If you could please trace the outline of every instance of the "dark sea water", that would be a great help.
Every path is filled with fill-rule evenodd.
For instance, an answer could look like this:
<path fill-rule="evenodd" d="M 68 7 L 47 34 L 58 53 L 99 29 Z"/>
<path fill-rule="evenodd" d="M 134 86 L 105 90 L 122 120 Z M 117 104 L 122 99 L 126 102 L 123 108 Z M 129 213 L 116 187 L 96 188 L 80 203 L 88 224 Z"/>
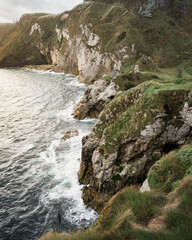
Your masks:
<path fill-rule="evenodd" d="M 0 69 L 0 240 L 32 240 L 37 239 L 44 233 L 51 229 L 55 229 L 63 231 L 68 231 L 88 226 L 97 216 L 91 209 L 86 209 L 81 198 L 81 186 L 78 185 L 77 174 L 80 164 L 79 159 L 81 155 L 81 137 L 89 133 L 94 124 L 94 120 L 89 120 L 79 121 L 72 118 L 71 113 L 74 106 L 83 94 L 86 85 L 79 84 L 75 76 L 56 73 L 43 72 L 24 69 Z M 75 130 L 76 128 L 79 132 L 79 136 L 71 138 L 64 142 L 61 138 L 67 130 Z M 61 216 L 61 226 L 59 226 L 59 219 Z"/>

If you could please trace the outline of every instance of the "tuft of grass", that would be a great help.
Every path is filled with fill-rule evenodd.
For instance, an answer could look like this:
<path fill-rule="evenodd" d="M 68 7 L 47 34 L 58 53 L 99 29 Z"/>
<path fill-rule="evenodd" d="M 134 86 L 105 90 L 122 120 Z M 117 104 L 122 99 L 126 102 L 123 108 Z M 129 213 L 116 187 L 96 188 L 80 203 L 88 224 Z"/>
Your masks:
<path fill-rule="evenodd" d="M 111 76 L 105 76 L 101 79 L 107 81 L 111 80 Z"/>
<path fill-rule="evenodd" d="M 134 186 L 126 188 L 111 198 L 100 214 L 97 220 L 85 231 L 68 234 L 65 233 L 59 234 L 55 232 L 47 234 L 40 239 L 43 240 L 112 240 L 116 239 L 137 240 L 191 240 L 192 232 L 192 177 L 186 177 L 176 190 L 167 196 L 164 194 L 153 191 L 142 193 Z M 149 228 L 148 223 L 159 216 L 163 216 L 164 221 L 166 228 L 156 230 L 152 228 Z M 177 201 L 179 201 L 179 205 L 175 208 L 165 210 L 164 207 L 168 203 Z"/>
<path fill-rule="evenodd" d="M 188 176 L 192 176 L 192 145 L 189 145 L 184 147 L 178 151 L 173 151 L 171 152 L 167 155 L 163 157 L 152 166 L 148 174 L 148 178 L 150 188 L 160 190 L 165 192 L 169 192 L 173 190 L 180 185 L 181 182 L 183 178 Z"/>

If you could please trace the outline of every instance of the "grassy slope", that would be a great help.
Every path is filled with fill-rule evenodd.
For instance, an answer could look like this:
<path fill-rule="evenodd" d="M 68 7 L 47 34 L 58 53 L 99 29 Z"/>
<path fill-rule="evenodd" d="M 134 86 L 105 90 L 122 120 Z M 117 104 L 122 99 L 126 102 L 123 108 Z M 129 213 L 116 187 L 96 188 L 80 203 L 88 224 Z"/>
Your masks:
<path fill-rule="evenodd" d="M 169 192 L 174 190 L 181 182 L 183 178 L 183 177 L 192 176 L 192 145 L 189 145 L 184 147 L 177 152 L 178 151 L 173 151 L 168 154 L 158 161 L 155 164 L 150 170 L 148 174 L 149 186 L 150 184 L 151 189 L 157 189 L 160 191 Z"/>
<path fill-rule="evenodd" d="M 3 40 L 10 31 L 11 29 L 15 24 L 9 23 L 0 23 L 0 46 Z"/>
<path fill-rule="evenodd" d="M 37 22 L 37 18 L 43 24 L 45 20 L 42 17 L 47 15 L 45 14 L 31 14 L 27 15 L 24 15 L 20 20 L 12 29 L 10 33 L 7 37 L 2 45 L 0 45 L 0 60 L 2 60 L 2 62 L 0 62 L 0 66 L 5 66 L 23 66 L 27 64 L 40 64 L 47 63 L 47 60 L 45 58 L 39 51 L 35 45 L 40 44 L 41 40 L 40 41 L 40 36 L 34 35 L 30 36 L 31 26 L 35 23 Z M 51 32 L 52 35 L 51 22 L 51 20 L 49 24 L 50 30 L 46 30 L 46 35 L 43 37 L 47 38 Z M 46 23 L 47 27 L 48 29 L 48 23 L 47 25 Z M 46 21 L 47 23 L 47 18 Z"/>
<path fill-rule="evenodd" d="M 178 18 L 178 13 L 171 10 L 156 10 L 152 19 L 145 18 L 137 15 L 123 5 L 115 3 L 106 5 L 105 3 L 101 2 L 77 8 L 70 13 L 70 18 L 66 21 L 65 26 L 70 27 L 70 36 L 80 31 L 78 25 L 92 23 L 93 26 L 91 30 L 101 37 L 101 51 L 114 52 L 120 47 L 128 46 L 131 55 L 132 44 L 134 43 L 137 50 L 134 55 L 125 62 L 121 70 L 125 75 L 138 60 L 144 55 L 152 57 L 153 65 L 163 68 L 167 68 L 165 73 L 157 73 L 158 78 L 145 83 L 127 92 L 122 93 L 107 106 L 100 119 L 105 119 L 105 114 L 109 111 L 113 111 L 113 117 L 98 126 L 95 130 L 98 137 L 101 137 L 103 129 L 106 129 L 106 145 L 101 147 L 105 150 L 111 151 L 111 147 L 130 135 L 135 136 L 148 123 L 153 123 L 154 112 L 149 111 L 152 107 L 163 111 L 163 107 L 164 101 L 169 101 L 173 92 L 178 93 L 177 98 L 182 97 L 192 88 L 192 80 L 188 73 L 192 73 L 191 57 L 192 33 L 190 16 Z M 179 179 L 175 179 L 177 168 L 173 174 L 174 177 L 166 178 L 169 174 L 168 170 L 173 168 L 172 161 L 168 161 L 171 165 L 165 164 L 166 168 L 158 169 L 158 173 L 151 173 L 154 169 L 150 172 L 153 176 L 151 186 L 155 189 L 151 192 L 147 193 L 141 193 L 134 187 L 127 188 L 112 198 L 103 210 L 98 219 L 87 231 L 70 235 L 54 233 L 41 238 L 44 239 L 76 239 L 80 240 L 95 239 L 114 239 L 165 240 L 179 239 L 186 240 L 191 240 L 192 232 L 192 218 L 191 214 L 192 206 L 192 179 L 189 178 L 180 184 L 184 175 L 191 171 L 189 165 L 184 165 L 184 169 Z M 41 14 L 35 14 L 21 19 L 6 39 L 5 44 L 0 46 L 0 60 L 4 57 L 7 65 L 11 65 L 20 62 L 20 65 L 45 63 L 50 61 L 50 59 L 45 59 L 39 52 L 33 43 L 38 43 L 39 39 L 35 35 L 31 37 L 29 35 L 31 27 L 37 21 L 46 33 L 42 39 L 46 48 L 55 45 L 59 48 L 60 46 L 53 31 L 56 23 L 61 28 L 64 23 L 59 21 L 59 18 L 51 16 L 45 16 Z M 159 231 L 147 228 L 150 220 L 162 214 L 166 228 Z M 179 205 L 176 209 L 164 212 L 164 207 L 169 201 L 173 202 L 179 200 Z M 185 69 L 184 76 L 182 79 L 177 79 L 176 68 L 178 67 Z M 174 153 L 171 159 L 175 159 L 176 165 L 180 166 L 180 160 L 179 153 Z M 163 173 L 163 187 L 155 178 L 159 173 Z M 171 199 L 167 195 L 167 189 L 171 190 L 179 185 L 179 188 L 173 193 Z M 135 118 L 132 117 L 132 112 L 138 112 L 139 117 Z M 138 62 L 143 68 L 143 70 L 150 69 L 143 64 Z M 134 98 L 135 104 L 133 105 L 129 100 Z M 60 50 L 65 52 L 64 43 Z M 152 73 L 143 72 L 146 77 Z M 134 123 L 134 127 L 130 129 L 131 123 Z M 166 72 L 173 68 L 173 72 Z"/>
<path fill-rule="evenodd" d="M 45 48 L 51 49 L 55 46 L 63 53 L 67 52 L 65 39 L 60 45 L 56 37 L 55 29 L 56 23 L 59 28 L 68 28 L 71 38 L 82 32 L 78 26 L 92 24 L 91 30 L 100 36 L 100 48 L 101 52 L 110 52 L 115 53 L 119 48 L 128 47 L 129 58 L 125 59 L 121 71 L 126 74 L 137 61 L 142 70 L 151 69 L 155 66 L 162 67 L 181 67 L 192 72 L 192 66 L 189 60 L 192 54 L 191 49 L 192 42 L 191 15 L 184 15 L 180 16 L 178 12 L 171 9 L 160 9 L 155 11 L 152 19 L 140 16 L 134 13 L 134 4 L 132 3 L 128 6 L 122 2 L 122 3 L 115 2 L 108 4 L 104 2 L 93 2 L 86 5 L 81 5 L 69 12 L 69 17 L 64 21 L 60 21 L 60 16 L 49 16 L 42 18 L 40 14 L 26 16 L 20 20 L 13 32 L 9 35 L 4 45 L 0 47 L 0 59 L 9 57 L 13 59 L 14 64 L 16 64 L 16 60 L 22 65 L 25 60 L 30 64 L 43 61 L 34 47 L 34 43 L 42 42 Z M 37 21 L 45 33 L 41 40 L 38 40 L 38 36 L 30 37 L 29 34 L 31 27 Z M 149 66 L 141 60 L 143 55 L 151 57 L 152 65 Z M 32 53 L 35 57 L 29 58 L 28 48 Z M 132 47 L 134 43 L 136 51 L 132 52 Z M 191 11 L 191 2 L 189 8 L 189 14 Z M 50 59 L 46 59 L 46 61 L 50 61 Z"/>
<path fill-rule="evenodd" d="M 154 118 L 157 114 L 165 111 L 163 106 L 167 105 L 171 107 L 172 111 L 179 112 L 183 106 L 183 102 L 188 94 L 189 91 L 192 90 L 192 78 L 189 74 L 184 75 L 182 79 L 177 78 L 176 71 L 168 74 L 162 73 L 157 74 L 158 79 L 153 80 L 145 82 L 132 89 L 128 91 L 123 92 L 117 96 L 115 98 L 112 102 L 107 105 L 102 113 L 99 118 L 100 119 L 99 123 L 95 126 L 94 130 L 98 138 L 101 139 L 104 132 L 105 138 L 105 144 L 100 146 L 100 150 L 110 153 L 114 151 L 124 140 L 130 137 L 132 138 L 137 137 L 140 133 L 144 129 L 146 125 L 154 123 Z M 144 73 L 147 75 L 149 73 Z"/>
<path fill-rule="evenodd" d="M 148 177 L 149 184 L 152 189 L 150 192 L 141 193 L 136 186 L 128 187 L 121 191 L 111 198 L 100 214 L 96 222 L 89 227 L 86 231 L 69 234 L 59 234 L 55 232 L 49 233 L 41 238 L 41 240 L 55 240 L 59 239 L 66 240 L 112 240 L 117 239 L 136 240 L 191 240 L 192 234 L 192 175 L 191 163 L 192 155 L 192 145 L 187 145 L 180 149 L 172 152 L 162 158 L 150 169 Z M 185 94 L 192 88 L 192 78 L 187 74 L 181 79 L 176 79 L 176 71 L 165 74 L 165 72 L 158 75 L 158 79 L 144 83 L 128 91 L 122 93 L 105 108 L 104 114 L 110 109 L 115 115 L 106 123 L 112 131 L 108 131 L 109 133 L 108 138 L 113 138 L 113 134 L 117 134 L 118 130 L 112 126 L 116 126 L 114 122 L 122 121 L 123 115 L 127 117 L 126 112 L 129 107 L 131 99 L 135 99 L 138 112 L 142 111 L 142 115 L 147 112 L 148 116 L 148 121 L 153 121 L 149 114 L 153 103 L 156 108 L 161 108 L 165 98 L 168 102 L 170 97 L 176 96 L 175 102 L 176 107 L 180 96 L 183 100 Z M 141 129 L 143 121 L 138 124 L 134 118 L 134 124 Z M 128 131 L 130 123 L 122 130 L 126 133 Z M 142 100 L 139 100 L 139 93 L 142 93 Z M 132 118 L 128 118 L 124 121 L 132 121 Z M 100 127 L 106 127 L 103 123 Z M 116 111 L 111 109 L 115 107 Z M 122 140 L 118 138 L 117 142 Z M 172 93 L 180 93 L 175 95 Z M 142 117 L 137 119 L 144 119 Z"/>
<path fill-rule="evenodd" d="M 177 189 L 169 195 L 165 195 L 165 193 L 153 191 L 142 193 L 135 187 L 130 187 L 125 189 L 114 196 L 107 204 L 99 216 L 97 221 L 84 232 L 80 232 L 72 234 L 67 234 L 49 233 L 41 238 L 41 240 L 115 240 L 113 239 L 139 240 L 190 240 L 192 235 L 192 216 L 191 212 L 192 208 L 192 178 L 190 177 L 184 179 Z"/>

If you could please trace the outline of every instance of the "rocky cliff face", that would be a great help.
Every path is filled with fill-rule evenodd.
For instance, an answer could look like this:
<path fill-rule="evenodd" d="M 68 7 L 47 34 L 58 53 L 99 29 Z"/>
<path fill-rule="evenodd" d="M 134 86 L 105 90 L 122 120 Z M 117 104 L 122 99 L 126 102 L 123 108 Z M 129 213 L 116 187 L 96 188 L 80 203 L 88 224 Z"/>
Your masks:
<path fill-rule="evenodd" d="M 191 56 L 192 34 L 191 26 L 192 12 L 192 2 L 188 0 L 139 0 L 97 1 L 85 1 L 70 11 L 58 15 L 38 14 L 24 15 L 0 45 L 0 67 L 15 66 L 23 66 L 29 64 L 50 64 L 64 72 L 79 75 L 79 81 L 90 85 L 87 89 L 83 98 L 74 110 L 74 116 L 80 119 L 99 116 L 99 120 L 91 134 L 83 138 L 83 144 L 81 168 L 78 174 L 80 183 L 84 184 L 83 197 L 86 204 L 100 211 L 105 203 L 113 194 L 127 185 L 141 183 L 145 178 L 150 166 L 164 154 L 186 143 L 191 140 L 192 115 L 191 102 L 192 90 L 191 79 L 188 74 L 192 74 Z M 161 68 L 168 72 L 170 68 L 183 68 L 187 78 L 181 79 L 162 77 L 156 78 L 150 73 Z M 151 80 L 135 87 L 138 84 L 149 79 L 149 74 Z M 146 78 L 139 78 L 140 74 L 144 74 Z M 117 92 L 126 90 L 132 87 L 136 88 L 123 92 Z"/>
<path fill-rule="evenodd" d="M 143 69 L 152 70 L 154 66 L 159 67 L 166 67 L 167 65 L 178 66 L 179 64 L 186 65 L 186 60 L 191 57 L 190 49 L 191 43 L 191 32 L 189 23 L 191 18 L 191 2 L 182 0 L 166 1 L 167 0 L 128 1 L 86 1 L 76 7 L 72 10 L 58 15 L 38 14 L 24 15 L 10 33 L 0 46 L 0 67 L 13 66 L 22 66 L 30 64 L 53 64 L 65 72 L 79 75 L 79 80 L 88 84 L 100 78 L 104 75 L 116 76 L 121 73 L 138 72 Z M 179 6 L 182 4 L 187 11 L 181 12 Z M 152 65 L 145 64 L 150 58 Z M 153 15 L 153 22 L 149 17 Z M 184 59 L 180 63 L 178 59 Z M 147 61 L 143 61 L 143 55 L 144 57 Z M 175 59 L 171 58 L 174 54 Z M 180 17 L 178 23 L 178 14 Z"/>
<path fill-rule="evenodd" d="M 97 118 L 100 113 L 103 109 L 105 105 L 109 103 L 114 97 L 117 93 L 119 86 L 113 82 L 108 82 L 104 80 L 96 80 L 93 85 L 88 86 L 88 87 L 85 91 L 83 98 L 80 101 L 75 107 L 73 112 L 73 116 L 76 118 L 81 120 L 87 117 L 92 118 Z"/>
<path fill-rule="evenodd" d="M 144 83 L 133 89 L 123 93 L 118 94 L 112 102 L 106 106 L 93 130 L 91 134 L 83 139 L 83 144 L 81 168 L 79 172 L 79 181 L 85 185 L 83 192 L 83 197 L 86 204 L 98 210 L 102 208 L 104 203 L 115 193 L 127 185 L 134 184 L 139 184 L 143 182 L 150 167 L 164 154 L 183 145 L 192 139 L 191 131 L 192 123 L 192 111 L 191 107 L 192 97 L 192 88 L 191 81 L 184 81 L 181 86 L 170 82 L 166 84 L 158 80 Z"/>

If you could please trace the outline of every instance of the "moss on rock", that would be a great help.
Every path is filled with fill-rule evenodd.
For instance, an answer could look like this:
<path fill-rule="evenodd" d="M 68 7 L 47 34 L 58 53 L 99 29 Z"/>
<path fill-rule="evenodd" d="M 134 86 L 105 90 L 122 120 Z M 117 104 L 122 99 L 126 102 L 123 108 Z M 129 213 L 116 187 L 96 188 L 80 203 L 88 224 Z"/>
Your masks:
<path fill-rule="evenodd" d="M 177 116 L 181 110 L 186 99 L 187 100 L 189 91 L 192 90 L 192 79 L 190 78 L 188 79 L 183 79 L 180 84 L 174 83 L 171 79 L 166 82 L 163 80 L 154 80 L 146 82 L 141 84 L 135 88 L 131 89 L 116 96 L 114 100 L 106 106 L 103 112 L 99 118 L 100 121 L 95 125 L 94 131 L 99 139 L 103 137 L 105 139 L 104 143 L 99 147 L 103 149 L 107 152 L 111 152 L 115 151 L 114 145 L 115 147 L 122 143 L 127 139 L 134 138 L 138 136 L 142 130 L 144 130 L 146 125 L 154 124 L 155 118 L 159 113 L 168 113 L 172 117 L 173 115 Z"/>

